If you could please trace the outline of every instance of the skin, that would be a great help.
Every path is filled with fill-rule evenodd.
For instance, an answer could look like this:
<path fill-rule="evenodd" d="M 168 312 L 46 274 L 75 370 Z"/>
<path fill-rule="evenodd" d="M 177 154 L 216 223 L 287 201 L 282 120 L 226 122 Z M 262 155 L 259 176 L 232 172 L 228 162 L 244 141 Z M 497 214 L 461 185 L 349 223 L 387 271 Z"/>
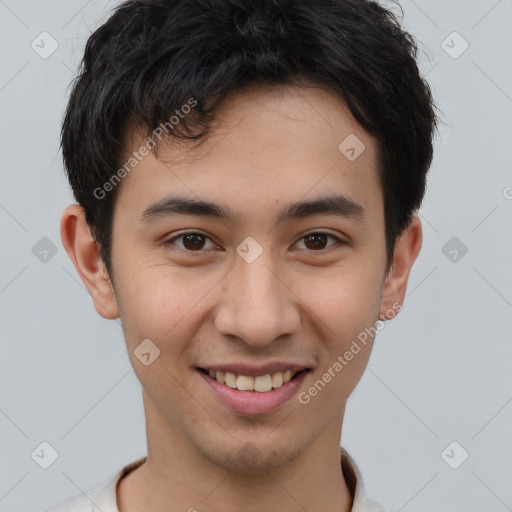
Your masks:
<path fill-rule="evenodd" d="M 122 180 L 115 207 L 112 249 L 113 287 L 79 205 L 70 205 L 62 214 L 61 231 L 64 246 L 91 295 L 97 312 L 106 319 L 121 318 L 130 360 L 143 389 L 148 449 L 147 462 L 120 481 L 116 492 L 120 512 L 208 510 L 213 511 L 350 511 L 353 501 L 340 469 L 339 447 L 346 402 L 366 368 L 374 340 L 370 338 L 366 346 L 305 406 L 294 397 L 271 414 L 238 415 L 218 401 L 195 369 L 203 363 L 293 361 L 312 367 L 299 391 L 307 390 L 343 354 L 362 331 L 388 315 L 394 305 L 403 303 L 410 271 L 422 245 L 421 223 L 416 214 L 397 242 L 390 271 L 385 256 L 383 196 L 378 173 L 377 143 L 357 123 L 338 96 L 319 87 L 251 86 L 229 96 L 217 112 L 217 126 L 208 140 L 195 151 L 183 144 L 159 144 L 157 160 L 151 152 Z M 150 204 L 172 192 L 228 206 L 238 217 L 236 223 L 196 216 L 163 217 L 144 225 L 136 220 Z M 360 204 L 366 213 L 362 219 L 321 214 L 276 224 L 276 213 L 284 204 L 328 195 L 337 192 Z M 142 365 L 133 350 L 148 337 L 160 348 L 160 356 L 149 366 Z M 235 250 L 248 235 L 256 239 L 264 251 L 255 262 L 248 264 Z M 352 163 L 337 148 L 350 133 L 365 143 L 366 150 Z M 208 237 L 192 243 L 179 238 L 172 246 L 163 243 L 185 231 L 200 232 Z M 143 132 L 133 129 L 125 144 L 134 152 L 145 142 Z M 340 238 L 324 238 L 317 247 L 303 235 L 320 232 Z M 240 451 L 249 441 L 254 456 L 240 457 Z"/>

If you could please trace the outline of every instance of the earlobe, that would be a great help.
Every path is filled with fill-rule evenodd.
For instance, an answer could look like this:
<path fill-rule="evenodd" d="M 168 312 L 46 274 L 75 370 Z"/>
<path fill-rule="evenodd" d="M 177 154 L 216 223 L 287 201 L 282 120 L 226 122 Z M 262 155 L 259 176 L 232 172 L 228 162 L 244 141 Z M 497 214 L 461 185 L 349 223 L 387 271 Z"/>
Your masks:
<path fill-rule="evenodd" d="M 379 318 L 382 320 L 388 320 L 394 317 L 401 308 L 404 301 L 407 285 L 411 269 L 420 251 L 422 243 L 422 228 L 420 219 L 418 215 L 413 215 L 410 223 L 404 230 L 396 242 L 394 251 L 392 264 L 389 270 L 385 280 L 382 296 L 381 307 Z"/>
<path fill-rule="evenodd" d="M 62 242 L 64 247 L 92 298 L 95 309 L 103 318 L 114 319 L 119 317 L 117 301 L 111 282 L 100 254 L 99 247 L 91 235 L 89 228 L 85 219 L 85 213 L 82 207 L 76 203 L 67 207 L 62 214 L 60 228 Z"/>

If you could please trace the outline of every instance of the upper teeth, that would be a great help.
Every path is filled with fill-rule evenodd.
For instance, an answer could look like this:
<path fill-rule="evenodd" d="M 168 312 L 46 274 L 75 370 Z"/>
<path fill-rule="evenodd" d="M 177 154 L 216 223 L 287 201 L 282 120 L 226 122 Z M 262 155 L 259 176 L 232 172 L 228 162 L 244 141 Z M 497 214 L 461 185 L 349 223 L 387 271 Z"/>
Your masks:
<path fill-rule="evenodd" d="M 242 391 L 249 391 L 266 392 L 279 387 L 290 380 L 297 372 L 292 372 L 290 369 L 285 372 L 277 372 L 271 375 L 269 374 L 254 377 L 252 376 L 237 375 L 230 372 L 222 372 L 213 370 L 209 370 L 209 376 L 217 380 L 217 381 L 230 387 Z"/>

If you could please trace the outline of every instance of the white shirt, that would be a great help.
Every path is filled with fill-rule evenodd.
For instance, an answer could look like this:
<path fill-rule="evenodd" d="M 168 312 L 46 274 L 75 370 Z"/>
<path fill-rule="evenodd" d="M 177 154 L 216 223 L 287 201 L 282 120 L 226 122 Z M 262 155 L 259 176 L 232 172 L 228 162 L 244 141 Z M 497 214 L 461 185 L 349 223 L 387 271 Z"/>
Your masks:
<path fill-rule="evenodd" d="M 141 465 L 147 460 L 145 456 L 125 466 L 104 483 L 86 492 L 85 495 L 81 493 L 68 499 L 60 504 L 44 511 L 45 512 L 119 512 L 117 505 L 116 494 L 116 489 L 118 481 L 132 471 Z M 342 472 L 345 480 L 353 498 L 353 504 L 351 512 L 386 512 L 376 501 L 366 498 L 361 474 L 355 462 L 344 448 L 340 446 L 340 457 Z"/>

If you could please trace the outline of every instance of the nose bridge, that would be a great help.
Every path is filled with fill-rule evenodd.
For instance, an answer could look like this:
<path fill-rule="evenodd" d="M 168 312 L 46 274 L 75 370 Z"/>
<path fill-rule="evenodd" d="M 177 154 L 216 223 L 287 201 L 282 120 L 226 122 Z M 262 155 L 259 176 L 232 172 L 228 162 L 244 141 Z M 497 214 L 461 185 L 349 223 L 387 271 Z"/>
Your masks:
<path fill-rule="evenodd" d="M 232 269 L 227 275 L 229 292 L 227 294 L 228 300 L 221 300 L 220 310 L 216 320 L 219 331 L 226 335 L 233 335 L 244 340 L 248 344 L 256 346 L 263 346 L 270 343 L 278 337 L 292 332 L 298 324 L 298 314 L 293 307 L 293 302 L 290 298 L 291 293 L 277 275 L 277 269 L 270 249 L 266 249 L 252 262 L 241 257 L 237 260 Z"/>

